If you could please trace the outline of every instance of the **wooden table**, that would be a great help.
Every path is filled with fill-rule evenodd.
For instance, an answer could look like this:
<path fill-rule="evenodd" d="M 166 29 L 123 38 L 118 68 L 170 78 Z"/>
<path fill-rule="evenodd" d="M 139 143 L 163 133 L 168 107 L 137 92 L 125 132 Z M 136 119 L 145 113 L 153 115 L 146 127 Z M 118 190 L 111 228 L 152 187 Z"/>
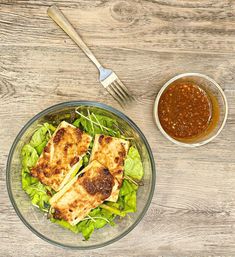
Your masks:
<path fill-rule="evenodd" d="M 68 17 L 103 64 L 112 67 L 140 100 L 140 104 L 124 112 L 135 121 L 145 134 L 152 148 L 156 163 L 157 173 L 157 181 L 155 193 L 150 208 L 140 224 L 123 239 L 102 249 L 82 252 L 71 251 L 55 247 L 43 241 L 29 231 L 17 217 L 7 196 L 5 178 L 5 165 L 10 147 L 16 135 L 28 120 L 43 109 L 60 102 L 74 100 L 90 100 L 99 101 L 120 109 L 118 105 L 98 83 L 96 69 L 70 39 L 46 14 L 47 7 L 54 1 L 1 0 L 0 7 L 0 153 L 0 256 L 32 256 L 36 257 L 63 256 L 96 256 L 100 257 L 109 256 L 115 257 L 132 256 L 146 257 L 161 256 L 235 256 L 235 81 L 235 1 L 231 0 L 216 1 L 210 0 L 158 0 L 154 1 L 134 0 L 103 0 L 55 1 Z M 189 149 L 176 146 L 166 140 L 155 126 L 152 115 L 153 102 L 157 92 L 166 81 L 175 75 L 184 72 L 201 72 L 214 78 L 223 88 L 229 102 L 229 114 L 226 126 L 218 138 L 209 144 L 199 148 Z"/>

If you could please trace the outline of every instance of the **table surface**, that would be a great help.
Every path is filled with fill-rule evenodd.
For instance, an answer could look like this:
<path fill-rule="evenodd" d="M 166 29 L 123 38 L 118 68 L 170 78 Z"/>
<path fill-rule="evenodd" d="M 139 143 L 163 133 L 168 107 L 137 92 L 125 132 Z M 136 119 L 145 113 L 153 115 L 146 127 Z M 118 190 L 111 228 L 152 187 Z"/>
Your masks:
<path fill-rule="evenodd" d="M 156 190 L 149 210 L 139 225 L 123 239 L 102 249 L 80 252 L 63 249 L 48 244 L 29 231 L 15 214 L 7 195 L 5 177 L 5 166 L 10 146 L 19 131 L 29 119 L 43 109 L 60 102 L 74 100 L 90 100 L 103 102 L 116 108 L 121 109 L 108 93 L 99 85 L 97 70 L 84 55 L 81 51 L 55 23 L 46 14 L 47 7 L 54 1 L 1 0 L 0 9 L 0 164 L 0 256 L 21 256 L 48 257 L 53 255 L 64 256 L 92 256 L 105 257 L 138 256 L 142 257 L 159 256 L 235 256 L 235 84 L 235 1 L 231 0 L 216 1 L 210 0 L 158 0 L 154 1 L 140 0 L 103 0 L 55 1 L 72 23 L 103 64 L 114 69 L 124 82 L 138 98 L 140 103 L 124 112 L 136 122 L 146 136 L 150 144 L 156 161 L 157 175 Z M 183 72 L 200 72 L 208 75 L 217 81 L 223 88 L 228 100 L 229 112 L 227 123 L 219 137 L 209 144 L 199 148 L 189 149 L 176 146 L 165 139 L 155 126 L 152 115 L 154 99 L 162 84 L 175 75 Z"/>

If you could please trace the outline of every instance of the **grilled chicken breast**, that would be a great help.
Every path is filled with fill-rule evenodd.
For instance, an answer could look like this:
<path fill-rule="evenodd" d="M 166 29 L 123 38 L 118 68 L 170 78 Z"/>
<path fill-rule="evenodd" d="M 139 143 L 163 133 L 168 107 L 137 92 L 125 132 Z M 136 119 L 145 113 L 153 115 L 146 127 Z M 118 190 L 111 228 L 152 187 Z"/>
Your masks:
<path fill-rule="evenodd" d="M 115 202 L 117 201 L 121 185 L 122 185 L 124 168 L 124 161 L 126 157 L 129 147 L 129 142 L 125 140 L 118 138 L 97 134 L 94 139 L 94 143 L 90 159 L 90 163 L 94 160 L 98 160 L 101 164 L 108 168 L 111 173 L 114 177 L 115 184 L 114 185 L 112 192 L 110 196 L 110 197 L 106 200 Z"/>
<path fill-rule="evenodd" d="M 93 161 L 87 166 L 83 169 L 81 174 L 76 176 L 61 190 L 57 193 L 50 199 L 50 203 L 54 211 L 54 218 L 58 219 L 62 219 L 68 221 L 71 225 L 75 225 L 85 217 L 88 215 L 91 210 L 99 206 L 105 200 L 110 196 L 114 184 L 114 180 L 113 176 L 106 167 L 101 164 L 97 161 Z"/>
<path fill-rule="evenodd" d="M 59 191 L 71 178 L 71 177 L 78 168 L 80 160 L 86 153 L 92 139 L 91 136 L 85 133 L 78 128 L 64 121 L 60 123 L 60 124 L 48 142 L 43 151 L 36 164 L 36 166 L 31 169 L 31 175 L 38 178 L 42 183 L 49 186 L 55 190 L 55 191 Z"/>

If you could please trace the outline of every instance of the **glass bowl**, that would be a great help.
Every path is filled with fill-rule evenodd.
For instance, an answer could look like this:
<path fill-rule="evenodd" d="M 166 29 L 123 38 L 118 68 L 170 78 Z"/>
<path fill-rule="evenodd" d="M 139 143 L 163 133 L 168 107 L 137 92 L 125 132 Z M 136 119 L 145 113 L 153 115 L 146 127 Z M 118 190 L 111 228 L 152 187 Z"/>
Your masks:
<path fill-rule="evenodd" d="M 72 102 L 67 102 L 55 105 L 41 112 L 31 119 L 18 134 L 11 148 L 7 163 L 6 176 L 8 193 L 13 206 L 16 212 L 25 225 L 34 233 L 41 238 L 52 244 L 64 247 L 76 249 L 92 249 L 105 246 L 114 242 L 120 239 L 129 233 L 141 220 L 149 207 L 154 192 L 156 175 L 155 172 L 155 165 L 153 156 L 149 145 L 145 137 L 139 128 L 129 118 L 119 111 L 113 108 L 103 104 L 95 102 L 81 101 L 74 101 Z M 144 185 L 139 188 L 137 195 L 137 211 L 127 216 L 121 220 L 117 220 L 117 225 L 113 227 L 107 226 L 94 232 L 88 241 L 83 240 L 82 235 L 73 233 L 49 221 L 44 214 L 31 204 L 29 197 L 23 190 L 21 184 L 21 165 L 20 154 L 22 146 L 28 142 L 37 125 L 48 120 L 48 116 L 56 114 L 65 114 L 70 112 L 79 106 L 82 108 L 88 108 L 99 112 L 103 114 L 116 119 L 121 130 L 127 135 L 134 137 L 138 149 L 142 159 L 144 170 L 144 175 L 143 179 Z"/>
<path fill-rule="evenodd" d="M 208 143 L 218 136 L 222 130 L 226 122 L 227 117 L 228 113 L 228 106 L 226 97 L 222 89 L 214 80 L 207 76 L 199 73 L 186 73 L 175 76 L 163 85 L 158 94 L 155 100 L 153 113 L 156 124 L 159 129 L 164 136 L 172 142 L 178 145 L 188 147 L 194 147 L 203 145 Z M 211 100 L 212 104 L 212 110 L 216 110 L 216 112 L 212 112 L 212 119 L 216 120 L 215 124 L 213 124 L 213 128 L 207 133 L 201 137 L 199 137 L 196 139 L 190 139 L 182 141 L 174 138 L 169 135 L 163 128 L 160 122 L 158 115 L 158 107 L 161 96 L 166 89 L 174 83 L 178 83 L 179 82 L 189 82 L 194 83 L 203 89 L 207 92 Z"/>

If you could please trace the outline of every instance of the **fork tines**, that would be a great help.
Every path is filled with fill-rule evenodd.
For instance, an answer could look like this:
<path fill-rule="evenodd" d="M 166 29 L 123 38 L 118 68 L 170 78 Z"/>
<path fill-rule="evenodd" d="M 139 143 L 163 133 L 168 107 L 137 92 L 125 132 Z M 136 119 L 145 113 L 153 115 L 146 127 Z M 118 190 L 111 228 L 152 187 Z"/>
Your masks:
<path fill-rule="evenodd" d="M 121 106 L 123 106 L 123 107 L 132 102 L 135 101 L 135 98 L 131 95 L 129 91 L 126 87 L 117 76 L 113 71 L 105 80 L 101 82 L 102 84 L 113 97 L 116 101 L 118 101 Z"/>

